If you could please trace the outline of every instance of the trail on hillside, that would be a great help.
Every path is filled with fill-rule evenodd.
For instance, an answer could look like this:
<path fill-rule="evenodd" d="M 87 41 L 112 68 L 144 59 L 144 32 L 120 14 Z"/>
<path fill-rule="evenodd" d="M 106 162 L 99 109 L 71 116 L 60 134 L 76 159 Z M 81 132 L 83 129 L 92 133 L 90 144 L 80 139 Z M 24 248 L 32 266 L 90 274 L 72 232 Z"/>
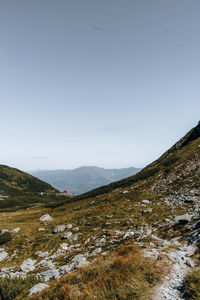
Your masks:
<path fill-rule="evenodd" d="M 191 245 L 186 245 L 185 243 L 185 245 L 178 247 L 177 250 L 170 251 L 169 254 L 165 253 L 168 257 L 171 264 L 170 272 L 165 276 L 162 282 L 159 286 L 155 287 L 150 298 L 152 300 L 180 300 L 184 299 L 184 295 L 182 289 L 185 276 L 190 270 L 191 267 L 194 267 L 194 263 L 191 257 L 194 253 L 195 251 L 195 247 Z"/>

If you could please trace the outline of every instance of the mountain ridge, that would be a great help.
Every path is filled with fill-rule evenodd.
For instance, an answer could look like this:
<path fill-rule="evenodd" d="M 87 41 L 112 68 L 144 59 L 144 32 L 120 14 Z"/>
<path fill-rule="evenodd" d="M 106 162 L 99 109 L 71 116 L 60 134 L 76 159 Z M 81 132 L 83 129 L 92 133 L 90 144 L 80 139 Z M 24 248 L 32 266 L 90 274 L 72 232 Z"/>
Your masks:
<path fill-rule="evenodd" d="M 95 166 L 83 166 L 70 170 L 66 169 L 48 170 L 39 170 L 28 172 L 31 174 L 49 183 L 53 186 L 61 191 L 67 189 L 70 193 L 81 194 L 88 191 L 98 187 L 120 179 L 136 173 L 141 170 L 140 168 L 128 167 L 130 168 L 110 169 L 102 168 Z"/>

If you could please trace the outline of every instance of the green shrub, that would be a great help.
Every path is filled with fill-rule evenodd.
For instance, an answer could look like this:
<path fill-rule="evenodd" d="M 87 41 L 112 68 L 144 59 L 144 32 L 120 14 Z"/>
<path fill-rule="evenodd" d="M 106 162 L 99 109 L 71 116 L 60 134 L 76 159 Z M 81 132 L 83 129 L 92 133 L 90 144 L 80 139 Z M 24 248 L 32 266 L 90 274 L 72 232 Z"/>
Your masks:
<path fill-rule="evenodd" d="M 10 232 L 5 232 L 1 234 L 0 235 L 0 245 L 1 245 L 11 240 L 12 240 L 12 236 L 11 236 Z"/>
<path fill-rule="evenodd" d="M 160 163 L 164 166 L 167 167 L 173 164 L 178 161 L 178 158 L 176 154 L 171 154 L 170 156 Z"/>
<path fill-rule="evenodd" d="M 11 300 L 16 298 L 20 293 L 26 289 L 29 289 L 36 284 L 40 282 L 41 282 L 37 277 L 36 275 L 27 275 L 27 277 L 26 278 L 18 277 L 11 278 L 8 276 L 4 278 L 0 278 L 0 299 L 3 300 Z"/>

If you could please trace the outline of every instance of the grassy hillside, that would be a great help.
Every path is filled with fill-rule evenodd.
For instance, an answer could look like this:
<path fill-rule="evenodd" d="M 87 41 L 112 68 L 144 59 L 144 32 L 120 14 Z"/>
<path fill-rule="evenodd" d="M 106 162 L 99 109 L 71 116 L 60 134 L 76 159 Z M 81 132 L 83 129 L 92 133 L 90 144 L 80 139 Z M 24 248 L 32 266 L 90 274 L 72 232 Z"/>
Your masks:
<path fill-rule="evenodd" d="M 50 185 L 26 173 L 14 168 L 9 167 L 4 165 L 0 165 L 0 209 L 2 208 L 19 206 L 23 206 L 27 204 L 43 201 L 43 200 L 48 198 L 53 199 L 53 198 L 49 196 L 55 194 L 55 189 Z"/>

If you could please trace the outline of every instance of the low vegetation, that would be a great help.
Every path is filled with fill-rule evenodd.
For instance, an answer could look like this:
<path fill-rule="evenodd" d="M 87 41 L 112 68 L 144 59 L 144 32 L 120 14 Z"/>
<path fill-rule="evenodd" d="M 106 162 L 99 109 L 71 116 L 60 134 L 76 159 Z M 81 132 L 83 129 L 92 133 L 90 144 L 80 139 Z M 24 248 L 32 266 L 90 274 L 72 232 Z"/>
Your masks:
<path fill-rule="evenodd" d="M 30 288 L 34 285 L 40 282 L 41 282 L 37 277 L 36 275 L 28 275 L 24 280 L 22 277 L 18 277 L 12 278 L 8 277 L 0 278 L 0 299 L 3 300 L 10 300 L 14 299 L 24 290 L 26 290 Z"/>
<path fill-rule="evenodd" d="M 86 299 L 91 300 L 119 300 L 126 300 L 131 299 L 138 300 L 147 299 L 147 293 L 151 287 L 153 287 L 158 282 L 161 275 L 161 266 L 150 260 L 141 256 L 141 253 L 135 245 L 130 245 L 122 248 L 117 254 L 102 260 L 102 259 L 93 264 L 67 275 L 63 276 L 60 280 L 52 282 L 49 289 L 46 290 L 39 295 L 30 297 L 31 300 L 41 300 L 46 299 L 55 300 L 75 300 L 77 299 L 82 300 Z M 26 299 L 23 293 L 19 299 Z"/>
<path fill-rule="evenodd" d="M 0 233 L 0 245 L 5 244 L 7 242 L 12 240 L 12 236 L 11 236 L 10 232 L 3 232 L 5 233 Z"/>
<path fill-rule="evenodd" d="M 187 275 L 185 282 L 184 287 L 186 294 L 186 298 L 192 300 L 200 300 L 200 268 L 196 268 L 198 269 L 195 269 Z"/>

